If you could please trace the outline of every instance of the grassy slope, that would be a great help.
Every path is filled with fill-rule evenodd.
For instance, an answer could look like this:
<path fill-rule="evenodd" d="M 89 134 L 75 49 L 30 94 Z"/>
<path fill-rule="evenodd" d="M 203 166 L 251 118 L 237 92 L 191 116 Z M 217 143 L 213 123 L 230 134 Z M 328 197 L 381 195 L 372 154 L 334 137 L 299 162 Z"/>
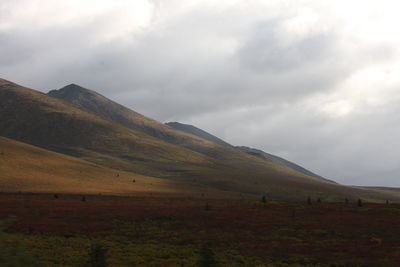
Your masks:
<path fill-rule="evenodd" d="M 270 176 L 283 177 L 291 176 L 309 182 L 314 183 L 315 179 L 310 180 L 308 176 L 286 167 L 269 161 L 264 160 L 229 146 L 222 146 L 193 134 L 180 130 L 174 128 L 142 115 L 115 102 L 101 95 L 94 91 L 71 84 L 59 90 L 49 91 L 49 95 L 65 100 L 81 108 L 113 121 L 126 127 L 140 131 L 169 143 L 175 144 L 203 154 L 210 157 L 241 168 L 253 171 L 258 171 Z"/>
<path fill-rule="evenodd" d="M 96 194 L 100 193 L 107 194 L 132 194 L 153 193 L 187 195 L 193 196 L 195 193 L 202 192 L 209 196 L 228 196 L 227 193 L 188 183 L 150 177 L 138 174 L 112 169 L 69 156 L 53 152 L 6 138 L 0 136 L 0 187 L 2 192 L 44 192 L 55 193 Z"/>
<path fill-rule="evenodd" d="M 400 194 L 389 194 L 388 192 L 372 190 L 365 190 L 362 188 L 347 188 L 342 186 L 332 187 L 325 183 L 321 183 L 321 180 L 329 183 L 333 182 L 311 173 L 301 167 L 291 163 L 296 168 L 271 160 L 265 160 L 253 155 L 249 155 L 247 150 L 242 151 L 227 144 L 224 146 L 195 134 L 163 124 L 136 112 L 117 103 L 92 90 L 72 84 L 58 90 L 52 90 L 47 94 L 67 101 L 79 107 L 132 129 L 138 130 L 160 139 L 169 143 L 176 144 L 211 157 L 215 159 L 220 160 L 233 166 L 238 166 L 243 169 L 251 170 L 251 176 L 248 172 L 238 171 L 236 168 L 223 170 L 224 175 L 227 176 L 229 181 L 236 180 L 236 185 L 246 177 L 247 182 L 241 184 L 239 188 L 250 192 L 254 192 L 261 188 L 266 192 L 273 195 L 274 192 L 280 194 L 296 194 L 302 197 L 309 195 L 316 197 L 326 197 L 326 192 L 331 195 L 337 195 L 338 190 L 341 195 L 352 195 L 357 194 L 367 199 L 382 198 L 396 199 Z M 266 176 L 268 177 L 268 187 L 263 182 Z M 225 180 L 218 173 L 219 177 L 218 181 Z M 210 177 L 214 175 L 213 171 L 208 173 Z M 214 181 L 214 186 L 218 186 L 218 182 Z M 196 128 L 192 126 L 179 124 L 182 126 L 186 126 Z M 301 171 L 295 169 L 300 167 Z M 293 190 L 293 188 L 298 188 L 298 190 Z M 305 183 L 309 185 L 304 186 Z"/>
<path fill-rule="evenodd" d="M 233 147 L 232 145 L 217 137 L 203 130 L 192 125 L 180 123 L 178 122 L 168 122 L 164 124 L 166 125 L 180 131 L 194 135 L 207 140 L 216 144 L 226 147 Z"/>
<path fill-rule="evenodd" d="M 68 103 L 48 96 L 38 92 L 0 79 L 0 98 L 2 102 L 0 108 L 1 135 L 53 150 L 84 157 L 94 161 L 99 160 L 113 167 L 124 167 L 132 170 L 137 169 L 142 173 L 147 173 L 151 175 L 162 175 L 169 164 L 183 162 L 187 165 L 203 165 L 207 166 L 213 163 L 211 159 L 199 154 L 161 141 L 138 131 L 129 130 L 123 126 L 101 118 L 91 113 L 83 111 Z"/>
<path fill-rule="evenodd" d="M 244 153 L 233 153 L 213 144 L 202 145 L 198 149 L 210 150 L 203 154 L 172 144 L 167 143 L 139 131 L 127 128 L 117 123 L 102 118 L 92 113 L 82 110 L 71 104 L 31 89 L 25 88 L 5 80 L 0 80 L 0 135 L 15 139 L 51 150 L 80 157 L 113 168 L 122 169 L 150 176 L 187 180 L 220 189 L 260 195 L 266 192 L 270 197 L 282 199 L 304 199 L 309 195 L 326 199 L 340 199 L 345 196 L 349 197 L 371 192 L 367 190 L 358 189 L 337 185 L 319 180 L 302 174 Z M 372 192 L 372 198 L 383 198 L 381 193 Z"/>
<path fill-rule="evenodd" d="M 214 147 L 214 143 L 190 134 L 185 133 L 163 124 L 125 107 L 107 98 L 92 90 L 88 89 L 73 84 L 58 90 L 53 90 L 48 93 L 48 95 L 67 101 L 85 110 L 87 110 L 105 118 L 109 119 L 127 127 L 133 129 L 138 130 L 152 136 L 170 143 L 187 146 L 194 145 L 211 148 Z"/>

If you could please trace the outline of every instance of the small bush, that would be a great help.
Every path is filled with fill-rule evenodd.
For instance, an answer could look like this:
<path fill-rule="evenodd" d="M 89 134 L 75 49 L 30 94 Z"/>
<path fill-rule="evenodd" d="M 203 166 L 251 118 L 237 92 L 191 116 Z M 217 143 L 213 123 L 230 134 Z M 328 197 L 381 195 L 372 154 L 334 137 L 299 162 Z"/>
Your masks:
<path fill-rule="evenodd" d="M 209 244 L 203 244 L 203 245 L 200 251 L 200 260 L 199 258 L 198 266 L 203 267 L 214 267 L 218 266 L 214 251 L 211 249 Z"/>
<path fill-rule="evenodd" d="M 267 201 L 266 197 L 267 196 L 263 195 L 261 201 L 262 203 L 266 203 Z"/>
<path fill-rule="evenodd" d="M 91 249 L 89 253 L 89 265 L 87 266 L 94 267 L 106 267 L 107 265 L 106 257 L 107 249 L 102 246 L 103 245 L 97 244 L 95 244 L 91 246 Z"/>

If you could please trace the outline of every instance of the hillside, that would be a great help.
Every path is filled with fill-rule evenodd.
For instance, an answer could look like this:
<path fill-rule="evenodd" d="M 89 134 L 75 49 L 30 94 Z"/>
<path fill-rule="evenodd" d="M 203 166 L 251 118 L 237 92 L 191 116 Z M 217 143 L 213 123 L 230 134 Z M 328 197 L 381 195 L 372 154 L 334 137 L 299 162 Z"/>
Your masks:
<path fill-rule="evenodd" d="M 246 153 L 262 159 L 268 161 L 272 162 L 291 169 L 309 176 L 331 182 L 335 182 L 334 181 L 326 179 L 298 165 L 294 163 L 284 159 L 260 150 L 243 146 L 236 146 L 235 148 Z M 230 144 L 215 136 L 208 133 L 207 132 L 192 125 L 183 124 L 178 122 L 170 122 L 165 124 L 167 125 L 181 131 L 203 138 L 216 144 L 224 146 L 234 148 Z"/>
<path fill-rule="evenodd" d="M 50 151 L 6 138 L 0 136 L 0 192 L 24 192 L 90 194 L 141 195 L 150 193 L 161 194 L 185 195 L 196 196 L 200 192 L 204 193 L 208 196 L 230 196 L 227 193 L 188 183 L 150 177 L 129 172 L 115 170 L 79 159 Z"/>
<path fill-rule="evenodd" d="M 327 179 L 308 170 L 294 163 L 280 157 L 270 154 L 258 149 L 242 146 L 237 146 L 236 148 L 247 153 L 258 157 L 278 164 L 284 166 L 310 176 L 325 180 L 330 182 L 334 182 L 334 181 Z"/>
<path fill-rule="evenodd" d="M 92 90 L 84 88 L 75 84 L 70 84 L 58 90 L 52 90 L 48 92 L 48 95 L 67 101 L 83 109 L 94 113 L 104 118 L 108 119 L 132 129 L 138 130 L 152 136 L 173 144 L 181 144 L 194 143 L 200 146 L 212 146 L 212 144 L 203 139 L 183 133 L 145 116 L 123 106 L 111 100 Z"/>
<path fill-rule="evenodd" d="M 233 147 L 232 145 L 217 137 L 203 130 L 192 125 L 185 124 L 177 122 L 169 122 L 164 124 L 175 129 L 191 134 L 207 140 L 216 144 L 227 147 Z"/>
<path fill-rule="evenodd" d="M 25 88 L 4 80 L 0 80 L 0 98 L 2 102 L 0 108 L 0 135 L 48 149 L 80 157 L 112 167 L 125 169 L 155 176 L 165 173 L 173 163 L 177 169 L 182 162 L 186 166 L 208 166 L 214 162 L 200 154 L 166 143 L 138 131 L 130 130 L 120 125 L 80 109 L 75 106 L 31 89 Z"/>
<path fill-rule="evenodd" d="M 102 117 L 113 121 L 131 129 L 137 130 L 169 143 L 178 145 L 207 156 L 221 161 L 225 164 L 233 165 L 252 172 L 260 172 L 264 175 L 286 178 L 291 177 L 296 177 L 304 182 L 308 182 L 315 183 L 309 176 L 287 167 L 270 161 L 266 161 L 235 148 L 220 139 L 192 126 L 188 127 L 179 127 L 182 129 L 173 129 L 178 126 L 176 123 L 169 126 L 144 116 L 117 103 L 107 98 L 92 90 L 84 88 L 74 84 L 72 84 L 57 90 L 51 90 L 48 95 L 59 98 Z"/>
<path fill-rule="evenodd" d="M 0 80 L 0 135 L 44 148 L 50 150 L 74 156 L 111 168 L 135 172 L 143 175 L 190 182 L 196 185 L 207 186 L 221 190 L 258 195 L 265 194 L 274 199 L 291 199 L 304 200 L 307 196 L 320 197 L 326 200 L 339 200 L 346 196 L 354 198 L 365 195 L 370 199 L 386 199 L 385 195 L 373 190 L 362 189 L 338 185 L 305 175 L 271 162 L 266 161 L 235 149 L 222 147 L 200 138 L 195 137 L 190 144 L 203 152 L 199 153 L 181 146 L 168 143 L 137 130 L 129 128 L 105 118 L 79 108 L 75 105 L 28 88 L 23 87 L 5 80 Z"/>

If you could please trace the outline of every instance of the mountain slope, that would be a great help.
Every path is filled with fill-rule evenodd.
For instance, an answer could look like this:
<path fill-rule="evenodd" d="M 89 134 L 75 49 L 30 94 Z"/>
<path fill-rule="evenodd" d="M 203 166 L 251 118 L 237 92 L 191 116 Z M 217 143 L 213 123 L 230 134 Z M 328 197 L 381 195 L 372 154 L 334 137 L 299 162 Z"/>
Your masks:
<path fill-rule="evenodd" d="M 264 160 L 234 148 L 228 144 L 222 146 L 213 142 L 215 139 L 209 134 L 201 130 L 190 133 L 175 129 L 152 119 L 148 118 L 113 101 L 103 96 L 92 90 L 87 89 L 74 84 L 72 84 L 57 90 L 51 90 L 48 95 L 62 99 L 71 103 L 81 108 L 94 113 L 104 118 L 108 119 L 132 129 L 137 130 L 150 135 L 166 142 L 184 147 L 228 164 L 234 166 L 253 172 L 259 172 L 270 177 L 275 176 L 273 177 L 300 179 L 300 182 L 312 183 L 316 182 L 308 176 L 286 167 L 269 161 Z M 201 136 L 196 136 L 199 132 L 203 132 L 205 139 Z"/>
<path fill-rule="evenodd" d="M 335 182 L 331 180 L 327 179 L 312 172 L 294 163 L 287 160 L 274 155 L 270 154 L 258 149 L 242 146 L 237 146 L 236 148 L 243 151 L 247 153 L 258 157 L 278 164 L 292 169 L 307 175 L 321 179 L 331 182 Z"/>
<path fill-rule="evenodd" d="M 207 132 L 192 125 L 185 124 L 177 122 L 169 122 L 164 124 L 167 125 L 175 129 L 194 135 L 207 140 L 216 144 L 227 147 L 231 147 L 232 148 L 233 146 L 219 138 Z"/>
<path fill-rule="evenodd" d="M 1 192 L 34 192 L 88 194 L 136 194 L 151 193 L 178 194 L 194 195 L 194 192 L 205 192 L 212 195 L 223 195 L 226 193 L 206 188 L 192 185 L 187 183 L 155 178 L 127 172 L 114 170 L 79 159 L 50 151 L 3 137 L 0 137 L 0 184 Z"/>
<path fill-rule="evenodd" d="M 188 142 L 193 142 L 199 145 L 207 145 L 211 146 L 212 144 L 203 139 L 181 133 L 173 128 L 165 126 L 157 121 L 144 116 L 113 101 L 92 90 L 84 88 L 74 84 L 70 84 L 58 90 L 52 90 L 48 92 L 48 95 L 67 101 L 83 109 L 94 113 L 100 116 L 108 119 L 132 129 L 138 130 L 152 136 L 173 144 L 185 144 Z"/>
<path fill-rule="evenodd" d="M 284 159 L 265 152 L 260 150 L 243 146 L 236 146 L 235 148 L 242 151 L 246 153 L 257 157 L 289 168 L 309 176 L 315 177 L 316 178 L 325 180 L 331 182 L 335 182 L 324 178 L 296 164 Z M 180 123 L 178 122 L 170 122 L 165 124 L 167 125 L 181 131 L 198 136 L 212 142 L 220 145 L 230 147 L 234 147 L 221 139 L 210 134 L 194 126 Z"/>
<path fill-rule="evenodd" d="M 373 191 L 338 185 L 314 178 L 234 149 L 216 145 L 206 140 L 186 134 L 185 145 L 174 145 L 153 137 L 141 131 L 129 128 L 105 118 L 84 110 L 75 105 L 5 80 L 0 79 L 0 135 L 4 136 L 55 151 L 79 157 L 108 167 L 132 171 L 143 175 L 160 177 L 182 181 L 188 181 L 195 185 L 209 186 L 221 190 L 259 195 L 264 194 L 276 199 L 292 199 L 303 200 L 308 196 L 318 196 L 326 200 L 339 200 L 345 196 L 354 198 L 366 194 L 372 199 L 383 199 L 383 195 Z M 204 151 L 200 153 L 195 152 L 193 148 Z M 192 150 L 186 149 L 185 146 L 191 146 Z M 164 129 L 170 127 L 163 125 Z"/>
<path fill-rule="evenodd" d="M 66 102 L 4 80 L 0 80 L 0 135 L 38 146 L 55 151 L 85 158 L 98 163 L 102 163 L 112 167 L 127 169 L 150 175 L 161 176 L 167 172 L 173 164 L 175 169 L 179 169 L 180 165 L 193 168 L 212 165 L 213 160 L 195 152 L 169 144 L 138 131 L 132 130 L 80 109 Z"/>

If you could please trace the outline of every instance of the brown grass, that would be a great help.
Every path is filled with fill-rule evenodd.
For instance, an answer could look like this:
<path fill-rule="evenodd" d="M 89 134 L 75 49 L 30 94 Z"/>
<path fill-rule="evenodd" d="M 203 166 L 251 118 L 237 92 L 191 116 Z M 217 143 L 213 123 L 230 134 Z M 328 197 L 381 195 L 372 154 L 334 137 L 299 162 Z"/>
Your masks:
<path fill-rule="evenodd" d="M 125 195 L 153 193 L 162 194 L 198 195 L 202 192 L 209 195 L 229 195 L 227 193 L 193 184 L 165 179 L 161 179 L 123 171 L 108 168 L 76 158 L 53 152 L 2 137 L 0 137 L 0 187 L 2 192 L 37 192 L 60 193 L 89 194 L 120 194 Z"/>

